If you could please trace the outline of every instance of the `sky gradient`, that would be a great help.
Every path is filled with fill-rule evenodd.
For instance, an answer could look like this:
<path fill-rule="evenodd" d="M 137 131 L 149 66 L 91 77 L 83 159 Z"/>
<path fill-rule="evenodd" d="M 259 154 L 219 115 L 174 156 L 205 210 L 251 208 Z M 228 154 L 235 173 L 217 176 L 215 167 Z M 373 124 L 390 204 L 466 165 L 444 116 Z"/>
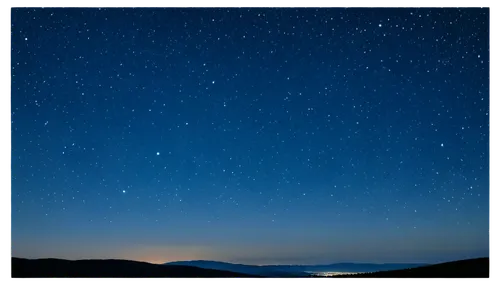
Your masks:
<path fill-rule="evenodd" d="M 12 9 L 12 256 L 28 258 L 121 258 L 159 263 L 178 260 L 204 259 L 253 264 L 303 264 L 346 262 L 438 262 L 489 255 L 489 9 L 249 9 Z"/>

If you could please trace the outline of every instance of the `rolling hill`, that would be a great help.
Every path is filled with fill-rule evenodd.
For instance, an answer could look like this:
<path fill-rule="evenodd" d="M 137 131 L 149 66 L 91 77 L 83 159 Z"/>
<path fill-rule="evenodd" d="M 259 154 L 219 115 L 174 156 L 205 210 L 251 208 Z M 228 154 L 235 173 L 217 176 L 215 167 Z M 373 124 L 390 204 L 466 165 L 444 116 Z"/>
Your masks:
<path fill-rule="evenodd" d="M 274 265 L 260 266 L 237 264 L 213 261 L 184 261 L 167 263 L 162 265 L 126 260 L 78 260 L 74 261 L 59 259 L 34 259 L 12 258 L 12 278 L 42 278 L 46 277 L 63 278 L 107 277 L 122 278 L 157 277 L 171 278 L 180 277 L 186 278 L 235 277 L 317 277 L 314 273 L 325 272 L 360 272 L 365 269 L 364 273 L 333 276 L 340 278 L 489 278 L 489 258 L 482 258 L 463 260 L 430 265 L 398 264 L 369 264 L 343 263 L 324 265 Z M 365 270 L 378 268 L 372 271 Z"/>
<path fill-rule="evenodd" d="M 333 276 L 340 278 L 489 278 L 489 258 L 480 258 L 463 260 L 443 263 L 406 269 L 389 271 L 382 271 L 378 272 L 349 275 Z"/>
<path fill-rule="evenodd" d="M 12 258 L 12 278 L 47 278 L 51 277 L 64 278 L 72 277 L 77 278 L 87 278 L 85 277 L 102 278 L 107 277 L 122 278 L 157 277 L 177 277 L 192 278 L 197 277 L 201 278 L 218 277 L 257 277 L 251 275 L 224 271 L 207 269 L 190 266 L 181 266 L 173 265 L 167 266 L 134 261 L 122 260 L 78 260 L 74 261 L 59 259 L 34 259 Z"/>

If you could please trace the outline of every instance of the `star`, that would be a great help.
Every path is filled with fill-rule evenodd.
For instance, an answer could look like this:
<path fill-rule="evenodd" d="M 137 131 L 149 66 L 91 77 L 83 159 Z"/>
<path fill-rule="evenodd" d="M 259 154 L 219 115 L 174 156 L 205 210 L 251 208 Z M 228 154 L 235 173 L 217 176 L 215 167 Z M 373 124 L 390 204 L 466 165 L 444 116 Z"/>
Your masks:
<path fill-rule="evenodd" d="M 156 152 L 156 155 L 159 156 L 160 154 L 160 152 Z"/>

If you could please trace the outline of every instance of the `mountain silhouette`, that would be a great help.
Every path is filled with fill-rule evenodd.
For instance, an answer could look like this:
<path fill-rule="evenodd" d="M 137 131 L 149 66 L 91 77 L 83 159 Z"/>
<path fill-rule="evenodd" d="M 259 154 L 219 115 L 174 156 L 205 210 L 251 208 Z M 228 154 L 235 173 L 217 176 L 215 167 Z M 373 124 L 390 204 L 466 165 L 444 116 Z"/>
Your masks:
<path fill-rule="evenodd" d="M 192 261 L 180 261 L 165 263 L 166 266 L 174 265 L 199 267 L 200 268 L 208 269 L 234 272 L 267 277 L 307 277 L 310 275 L 301 271 L 291 271 L 287 269 L 278 267 L 272 267 L 251 265 L 237 264 L 224 262 L 203 260 L 194 260 Z"/>
<path fill-rule="evenodd" d="M 78 260 L 74 261 L 59 259 L 34 259 L 12 258 L 12 278 L 45 278 L 49 277 L 66 278 L 87 278 L 91 277 L 98 278 L 107 278 L 112 277 L 116 278 L 163 277 L 181 277 L 186 278 L 197 277 L 201 278 L 218 277 L 257 277 L 251 275 L 226 271 L 214 270 L 201 268 L 190 266 L 178 266 L 174 265 L 168 266 L 135 261 L 121 260 Z"/>
<path fill-rule="evenodd" d="M 489 260 L 488 256 L 483 258 L 479 258 L 456 261 L 437 264 L 407 269 L 388 271 L 383 271 L 371 273 L 364 273 L 349 275 L 333 276 L 335 277 L 344 278 L 348 277 L 353 278 L 489 278 Z"/>
<path fill-rule="evenodd" d="M 399 264 L 382 264 L 342 263 L 323 265 L 271 265 L 259 266 L 200 260 L 194 261 L 182 261 L 166 263 L 161 265 L 127 260 L 78 260 L 74 261 L 59 259 L 27 259 L 12 257 L 12 278 L 41 278 L 45 277 L 78 278 L 92 277 L 97 278 L 113 277 L 117 278 L 164 277 L 202 278 L 219 277 L 317 277 L 319 272 L 359 272 L 364 269 L 364 273 L 333 276 L 340 278 L 489 278 L 489 257 L 449 262 L 431 265 Z M 365 270 L 376 268 L 380 270 L 369 271 Z"/>
<path fill-rule="evenodd" d="M 403 269 L 427 265 L 425 264 L 399 264 L 395 263 L 389 264 L 352 263 L 341 263 L 314 265 L 267 265 L 261 266 L 238 264 L 217 261 L 197 260 L 191 261 L 181 261 L 166 263 L 163 265 L 173 265 L 192 266 L 209 269 L 229 271 L 254 275 L 269 277 L 307 277 L 316 272 L 352 272 L 356 273 Z"/>

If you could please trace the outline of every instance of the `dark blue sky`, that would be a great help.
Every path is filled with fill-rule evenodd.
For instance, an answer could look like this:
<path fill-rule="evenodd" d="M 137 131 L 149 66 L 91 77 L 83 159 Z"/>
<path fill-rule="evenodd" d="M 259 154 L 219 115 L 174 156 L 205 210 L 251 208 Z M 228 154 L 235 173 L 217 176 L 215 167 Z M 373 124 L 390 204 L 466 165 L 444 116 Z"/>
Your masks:
<path fill-rule="evenodd" d="M 259 264 L 272 263 L 320 263 L 344 261 L 383 262 L 433 262 L 481 256 L 489 254 L 489 9 L 249 9 L 12 9 L 12 255 L 21 257 L 98 258 L 121 258 L 157 262 L 190 259 L 207 259 Z"/>

